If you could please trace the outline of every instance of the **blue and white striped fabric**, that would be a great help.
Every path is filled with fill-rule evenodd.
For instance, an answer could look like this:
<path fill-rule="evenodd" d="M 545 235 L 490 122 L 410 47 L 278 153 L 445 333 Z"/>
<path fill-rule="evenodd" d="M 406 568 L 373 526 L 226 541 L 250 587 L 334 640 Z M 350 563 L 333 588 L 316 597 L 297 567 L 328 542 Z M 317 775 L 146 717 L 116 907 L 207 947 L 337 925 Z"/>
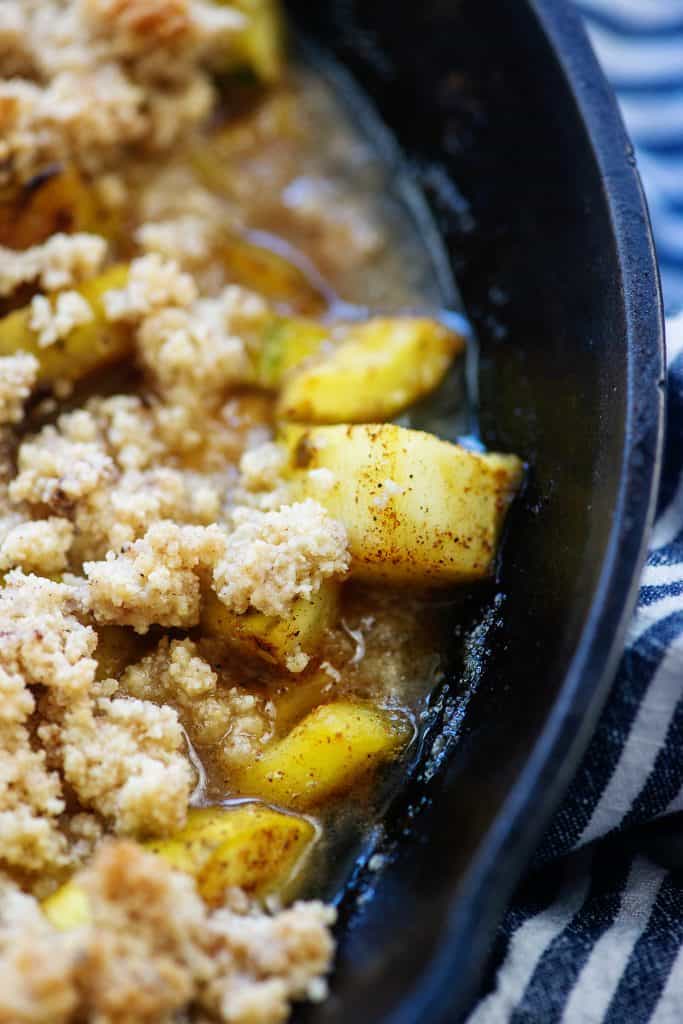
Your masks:
<path fill-rule="evenodd" d="M 577 5 L 584 15 L 593 46 L 618 94 L 626 124 L 637 147 L 639 167 L 644 181 L 654 224 L 667 309 L 683 309 L 683 0 L 579 0 Z"/>
<path fill-rule="evenodd" d="M 651 209 L 668 314 L 668 429 L 666 455 L 657 519 L 628 642 L 609 701 L 577 775 L 536 856 L 535 866 L 517 893 L 500 929 L 486 986 L 468 1024 L 683 1024 L 683 312 L 683 269 L 683 0 L 581 0 L 579 4 L 597 54 L 615 87 L 634 142 Z"/>

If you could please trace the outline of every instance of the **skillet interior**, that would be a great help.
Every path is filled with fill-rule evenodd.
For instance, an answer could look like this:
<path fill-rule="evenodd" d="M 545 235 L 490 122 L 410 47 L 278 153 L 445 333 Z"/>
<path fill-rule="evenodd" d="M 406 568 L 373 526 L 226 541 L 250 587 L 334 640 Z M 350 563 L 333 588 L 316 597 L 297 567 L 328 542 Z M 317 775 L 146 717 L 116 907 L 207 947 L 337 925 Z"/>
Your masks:
<path fill-rule="evenodd" d="M 471 998 L 495 923 L 544 824 L 571 777 L 605 694 L 631 605 L 656 483 L 662 423 L 662 331 L 656 272 L 647 220 L 631 152 L 610 95 L 576 19 L 562 0 L 427 0 L 411 5 L 387 0 L 293 0 L 290 7 L 306 31 L 340 59 L 368 91 L 407 155 L 435 215 L 481 344 L 480 391 L 482 433 L 487 444 L 523 454 L 532 465 L 528 487 L 513 514 L 495 601 L 490 605 L 487 628 L 474 636 L 465 671 L 477 687 L 465 710 L 454 689 L 444 694 L 440 714 L 448 736 L 444 757 L 429 758 L 429 751 L 391 810 L 386 841 L 389 865 L 378 877 L 358 870 L 342 903 L 342 943 L 332 999 L 309 1013 L 316 1022 L 455 1020 Z M 358 901 L 369 885 L 375 896 Z"/>

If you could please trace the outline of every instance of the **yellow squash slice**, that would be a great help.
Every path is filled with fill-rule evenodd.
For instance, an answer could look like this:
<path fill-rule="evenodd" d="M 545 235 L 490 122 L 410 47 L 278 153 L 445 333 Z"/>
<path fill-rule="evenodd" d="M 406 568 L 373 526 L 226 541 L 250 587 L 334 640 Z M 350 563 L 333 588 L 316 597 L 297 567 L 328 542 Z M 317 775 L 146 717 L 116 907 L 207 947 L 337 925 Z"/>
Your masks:
<path fill-rule="evenodd" d="M 313 497 L 346 526 L 352 560 L 351 573 L 358 578 L 419 586 L 465 583 L 485 578 L 493 572 L 496 551 L 506 511 L 520 483 L 523 466 L 515 455 L 479 454 L 424 433 L 389 424 L 314 427 L 285 426 L 280 435 L 289 452 L 291 472 L 298 498 Z M 322 468 L 331 474 L 323 488 L 310 470 Z"/>
<path fill-rule="evenodd" d="M 94 656 L 97 663 L 96 679 L 100 680 L 111 678 L 118 679 L 125 669 L 143 655 L 147 646 L 145 639 L 128 627 L 114 626 L 103 626 L 98 625 L 96 629 L 98 640 Z"/>
<path fill-rule="evenodd" d="M 278 80 L 282 72 L 284 56 L 283 24 L 278 0 L 214 0 L 222 6 L 229 2 L 229 6 L 237 9 L 244 17 L 244 27 L 235 36 L 230 38 L 230 44 L 223 60 L 219 62 L 219 70 L 226 72 L 249 71 L 265 83 L 271 83 Z"/>
<path fill-rule="evenodd" d="M 346 701 L 339 701 L 320 706 L 306 716 L 286 737 L 268 745 L 260 757 L 235 773 L 232 781 L 245 796 L 257 796 L 275 804 L 300 810 L 309 809 L 351 789 L 358 780 L 383 763 L 392 759 L 407 745 L 412 736 L 412 728 L 406 718 L 365 704 Z"/>
<path fill-rule="evenodd" d="M 315 653 L 321 643 L 326 631 L 335 623 L 338 605 L 339 585 L 336 581 L 325 581 L 310 601 L 302 597 L 295 600 L 287 617 L 269 616 L 253 609 L 238 615 L 221 602 L 213 590 L 206 588 L 202 603 L 201 628 L 206 634 L 223 639 L 231 645 L 268 662 L 288 669 L 300 652 L 310 656 Z"/>
<path fill-rule="evenodd" d="M 216 255 L 224 268 L 229 280 L 251 289 L 275 303 L 285 303 L 294 311 L 308 315 L 320 314 L 326 306 L 326 298 L 298 265 L 272 249 L 236 235 L 225 238 L 217 248 Z"/>
<path fill-rule="evenodd" d="M 209 905 L 216 906 L 223 902 L 226 890 L 237 886 L 258 900 L 274 892 L 285 899 L 305 858 L 316 838 L 316 828 L 307 819 L 254 803 L 233 806 L 190 810 L 185 828 L 171 838 L 144 842 L 145 849 L 160 856 L 174 868 L 195 877 L 200 895 Z M 89 914 L 87 895 L 76 881 L 65 884 L 43 902 L 43 910 L 51 922 L 60 929 L 69 929 L 88 922 Z"/>
<path fill-rule="evenodd" d="M 285 380 L 277 411 L 282 418 L 301 422 L 326 424 L 377 421 L 391 418 L 435 389 L 441 381 L 455 357 L 464 347 L 464 339 L 433 319 L 412 317 L 398 317 L 374 320 L 349 327 L 341 344 Z"/>
<path fill-rule="evenodd" d="M 39 361 L 39 382 L 52 383 L 58 379 L 76 381 L 93 371 L 104 367 L 120 359 L 132 349 L 132 334 L 126 324 L 106 322 L 102 298 L 105 292 L 124 287 L 128 276 L 128 265 L 118 264 L 76 289 L 89 303 L 93 312 L 93 320 L 74 328 L 66 338 L 46 347 L 39 347 L 37 335 L 30 328 L 31 311 L 29 306 L 16 310 L 0 320 L 0 355 L 10 355 L 19 351 L 30 352 Z"/>
<path fill-rule="evenodd" d="M 316 707 L 331 700 L 335 691 L 335 682 L 323 668 L 308 669 L 304 674 L 291 677 L 285 685 L 281 685 L 268 694 L 275 708 L 275 722 L 277 734 L 281 736 L 286 734 L 302 719 Z"/>
<path fill-rule="evenodd" d="M 277 389 L 291 370 L 305 362 L 308 358 L 316 354 L 329 334 L 329 330 L 316 321 L 299 318 L 276 317 L 271 319 L 263 331 L 256 359 L 255 375 L 256 383 L 261 387 L 273 390 Z"/>

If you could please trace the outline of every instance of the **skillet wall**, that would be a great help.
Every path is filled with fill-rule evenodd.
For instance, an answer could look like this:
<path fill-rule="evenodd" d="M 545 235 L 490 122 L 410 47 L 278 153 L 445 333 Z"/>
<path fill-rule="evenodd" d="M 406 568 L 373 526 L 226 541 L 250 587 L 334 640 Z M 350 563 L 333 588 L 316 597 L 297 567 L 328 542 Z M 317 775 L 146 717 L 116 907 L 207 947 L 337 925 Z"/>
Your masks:
<path fill-rule="evenodd" d="M 443 943 L 449 907 L 465 870 L 539 736 L 561 686 L 588 615 L 606 553 L 621 478 L 628 384 L 627 330 L 618 253 L 602 180 L 575 101 L 529 6 L 519 0 L 421 0 L 416 4 L 395 0 L 294 0 L 290 7 L 301 25 L 344 63 L 374 100 L 382 117 L 397 136 L 432 207 L 481 345 L 480 395 L 482 435 L 489 445 L 523 454 L 532 466 L 528 490 L 512 516 L 498 589 L 502 597 L 480 662 L 481 677 L 447 768 L 426 787 L 412 789 L 403 806 L 401 854 L 379 884 L 376 898 L 360 910 L 348 910 L 333 998 L 311 1014 L 315 1021 L 418 1021 L 417 1005 L 407 999 L 433 953 Z M 481 927 L 474 927 L 472 948 L 455 963 L 449 998 L 424 1018 L 434 1022 L 444 1008 L 455 1017 L 470 994 L 484 949 Z M 482 904 L 488 934 L 510 886 L 509 871 L 501 864 L 500 878 Z M 560 791 L 574 765 L 555 764 L 547 779 L 549 790 Z M 642 273 L 653 290 L 649 253 L 644 253 Z M 418 801 L 425 806 L 416 818 L 408 807 Z M 584 723 L 577 719 L 571 725 L 578 735 Z"/>

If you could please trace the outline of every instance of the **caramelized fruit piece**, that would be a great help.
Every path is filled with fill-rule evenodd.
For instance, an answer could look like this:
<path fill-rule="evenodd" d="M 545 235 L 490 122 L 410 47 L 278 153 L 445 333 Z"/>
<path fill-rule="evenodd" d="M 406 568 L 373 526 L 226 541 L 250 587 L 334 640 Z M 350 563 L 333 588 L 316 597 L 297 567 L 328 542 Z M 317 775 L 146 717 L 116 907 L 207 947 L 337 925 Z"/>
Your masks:
<path fill-rule="evenodd" d="M 407 718 L 365 704 L 341 701 L 320 706 L 311 712 L 284 738 L 270 744 L 259 758 L 235 773 L 232 781 L 245 796 L 257 796 L 280 805 L 301 810 L 311 808 L 350 790 L 358 780 L 380 765 L 396 756 L 411 740 L 412 730 Z"/>

